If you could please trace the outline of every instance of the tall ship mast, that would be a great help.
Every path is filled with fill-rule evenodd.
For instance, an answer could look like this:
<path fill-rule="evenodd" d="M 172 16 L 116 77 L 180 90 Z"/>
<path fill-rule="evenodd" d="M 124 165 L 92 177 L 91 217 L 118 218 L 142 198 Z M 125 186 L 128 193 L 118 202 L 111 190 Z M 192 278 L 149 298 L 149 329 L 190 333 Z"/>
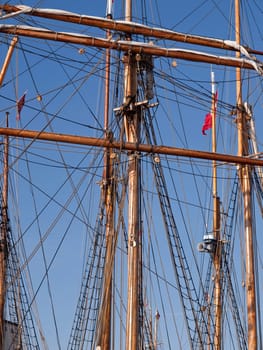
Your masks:
<path fill-rule="evenodd" d="M 0 134 L 2 138 L 0 281 L 0 341 L 2 349 L 81 349 L 85 350 L 238 349 L 258 350 L 262 348 L 261 306 L 260 287 L 262 280 L 261 226 L 262 222 L 262 166 L 260 133 L 262 106 L 263 51 L 260 52 L 262 9 L 256 2 L 236 1 L 175 3 L 169 0 L 151 2 L 126 0 L 61 5 L 58 1 L 46 0 L 38 3 L 10 1 L 1 5 L 0 29 L 2 49 L 0 77 L 1 117 Z"/>

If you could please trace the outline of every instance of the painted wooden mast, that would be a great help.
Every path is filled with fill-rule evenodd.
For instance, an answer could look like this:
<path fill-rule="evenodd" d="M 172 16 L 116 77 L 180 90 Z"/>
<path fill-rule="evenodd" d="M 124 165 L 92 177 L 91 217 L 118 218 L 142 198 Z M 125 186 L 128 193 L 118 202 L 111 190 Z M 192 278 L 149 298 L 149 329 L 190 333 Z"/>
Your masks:
<path fill-rule="evenodd" d="M 139 318 L 140 268 L 139 264 L 140 254 L 139 229 L 139 213 L 140 209 L 139 198 L 139 191 L 140 185 L 139 181 L 140 161 L 140 157 L 139 152 L 129 152 L 128 167 L 128 196 L 129 200 L 128 209 L 128 259 L 127 263 L 128 273 L 128 285 L 126 329 L 126 350 L 135 350 L 139 349 Z M 140 118 L 135 104 L 136 100 L 137 86 L 137 80 L 136 61 L 134 53 L 127 52 L 123 57 L 124 69 L 124 98 L 123 105 L 125 106 L 124 111 L 124 124 L 127 142 L 135 144 L 140 142 Z M 132 0 L 126 0 L 125 17 L 126 21 L 132 21 Z M 131 40 L 129 35 L 127 41 Z"/>
<path fill-rule="evenodd" d="M 254 256 L 254 240 L 252 226 L 252 212 L 251 189 L 251 169 L 249 165 L 243 165 L 239 167 L 239 173 L 240 181 L 243 193 L 244 209 L 244 222 L 245 234 L 246 256 L 246 287 L 247 309 L 248 342 L 248 346 L 249 350 L 257 350 L 257 323 L 256 304 L 257 306 L 256 297 L 255 277 Z M 241 68 L 236 68 L 237 117 L 238 143 L 238 156 L 248 156 L 248 138 L 246 114 L 244 112 L 242 97 L 241 72 Z M 237 44 L 240 44 L 240 7 L 239 0 L 235 0 L 236 24 L 236 40 Z M 236 52 L 236 57 L 240 58 L 240 53 Z"/>

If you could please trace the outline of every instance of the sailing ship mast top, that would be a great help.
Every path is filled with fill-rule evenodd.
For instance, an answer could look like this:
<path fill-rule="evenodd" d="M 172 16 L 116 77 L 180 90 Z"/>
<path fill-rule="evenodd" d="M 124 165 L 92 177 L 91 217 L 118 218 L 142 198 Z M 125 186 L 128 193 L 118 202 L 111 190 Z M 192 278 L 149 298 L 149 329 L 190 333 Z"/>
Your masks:
<path fill-rule="evenodd" d="M 126 0 L 125 21 L 112 21 L 112 1 L 110 0 L 107 7 L 107 19 L 94 18 L 58 11 L 51 12 L 32 8 L 17 6 L 1 5 L 5 12 L 14 14 L 22 11 L 24 15 L 36 16 L 61 20 L 68 20 L 75 23 L 90 24 L 107 29 L 107 38 L 98 38 L 65 32 L 65 33 L 24 26 L 0 25 L 0 32 L 64 42 L 83 44 L 88 46 L 106 48 L 105 81 L 104 138 L 93 138 L 34 131 L 0 128 L 0 134 L 41 140 L 55 140 L 63 142 L 83 144 L 107 149 L 104 157 L 103 194 L 106 217 L 105 225 L 107 238 L 114 235 L 114 199 L 111 195 L 113 180 L 112 165 L 109 153 L 114 149 L 123 151 L 128 150 L 128 188 L 129 202 L 127 211 L 129 215 L 128 225 L 127 264 L 129 273 L 126 327 L 127 331 L 126 350 L 137 350 L 142 342 L 139 325 L 143 317 L 140 309 L 142 296 L 142 253 L 141 204 L 140 200 L 141 188 L 141 153 L 156 154 L 168 154 L 194 158 L 212 159 L 214 163 L 214 178 L 216 178 L 217 161 L 241 164 L 240 178 L 244 189 L 244 194 L 250 192 L 249 178 L 250 174 L 250 165 L 263 165 L 263 160 L 249 158 L 243 147 L 243 138 L 238 156 L 234 156 L 216 153 L 216 141 L 212 152 L 206 152 L 156 145 L 148 143 L 142 144 L 141 137 L 143 113 L 148 107 L 147 103 L 139 101 L 137 76 L 141 69 L 141 57 L 163 56 L 230 66 L 249 69 L 253 69 L 262 74 L 262 65 L 250 55 L 263 53 L 262 52 L 242 47 L 237 39 L 233 42 L 188 35 L 166 30 L 161 30 L 142 25 L 134 24 L 132 16 L 132 0 Z M 121 116 L 119 121 L 124 131 L 120 139 L 116 141 L 109 132 L 109 116 L 110 50 L 122 51 L 123 55 L 124 72 L 125 80 L 124 85 L 123 104 L 118 110 Z M 188 50 L 171 48 L 169 49 L 155 45 L 133 41 L 131 37 L 134 33 L 152 37 L 189 42 L 193 44 L 207 45 L 211 47 L 227 49 L 238 52 L 237 57 L 226 57 Z M 105 302 L 99 313 L 101 320 L 105 304 L 105 321 L 98 333 L 98 349 L 109 348 L 111 342 L 109 334 L 111 313 L 111 292 L 105 292 L 102 298 Z M 170 252 L 174 252 L 176 244 L 176 226 L 170 214 L 169 200 L 165 196 L 165 182 L 162 182 L 162 174 L 160 165 L 154 165 L 155 170 L 159 177 L 158 194 L 162 193 L 163 203 L 162 211 L 166 210 L 171 221 L 168 225 L 167 231 L 171 230 L 174 235 L 170 234 L 175 240 L 170 247 Z M 112 248 L 114 251 L 114 239 L 110 244 L 106 238 L 105 268 L 106 276 L 102 283 L 108 291 L 112 289 Z M 218 232 L 220 228 L 219 207 L 219 200 L 217 196 L 217 188 L 215 184 L 213 193 L 215 214 L 213 226 L 213 232 L 215 240 L 219 240 Z M 221 310 L 218 311 L 218 320 L 215 325 L 215 335 L 214 340 L 216 348 L 220 350 L 221 344 L 220 338 Z M 125 40 L 114 40 L 111 35 L 116 30 L 121 30 L 125 35 Z M 221 259 L 219 254 L 214 259 L 214 264 L 219 272 Z M 245 128 L 238 122 L 244 118 L 238 115 L 237 122 L 242 135 Z M 242 110 L 242 100 L 238 100 L 237 109 Z M 219 294 L 216 298 L 219 309 L 221 296 Z M 202 343 L 201 334 L 198 328 L 199 334 L 195 337 Z M 251 207 L 248 197 L 245 197 L 246 206 Z M 220 288 L 220 274 L 218 274 L 217 284 Z M 252 220 L 247 213 L 246 222 Z M 187 298 L 191 303 L 196 299 Z M 179 260 L 184 261 L 182 257 L 178 254 Z M 247 237 L 251 235 L 248 228 Z M 149 136 L 147 130 L 145 140 Z M 215 102 L 215 97 L 213 92 L 213 102 Z M 197 323 L 197 318 L 192 321 Z M 236 79 L 241 81 L 240 76 Z M 106 340 L 101 339 L 105 336 Z"/>
<path fill-rule="evenodd" d="M 244 208 L 244 224 L 246 252 L 246 276 L 247 316 L 248 338 L 248 348 L 251 350 L 257 350 L 258 347 L 257 342 L 257 312 L 256 307 L 257 303 L 256 298 L 255 263 L 254 250 L 255 243 L 254 242 L 254 234 L 252 224 L 252 213 L 253 213 L 251 193 L 252 184 L 251 169 L 248 165 L 238 167 L 240 182 L 243 194 Z M 236 67 L 236 88 L 237 110 L 237 120 L 238 140 L 238 155 L 243 156 L 248 156 L 248 131 L 249 129 L 247 125 L 249 116 L 245 113 L 242 98 L 242 86 L 241 69 Z M 235 30 L 236 34 L 236 41 L 239 46 L 240 42 L 240 5 L 239 0 L 235 0 L 236 24 Z M 240 52 L 236 52 L 236 57 L 240 58 Z"/>

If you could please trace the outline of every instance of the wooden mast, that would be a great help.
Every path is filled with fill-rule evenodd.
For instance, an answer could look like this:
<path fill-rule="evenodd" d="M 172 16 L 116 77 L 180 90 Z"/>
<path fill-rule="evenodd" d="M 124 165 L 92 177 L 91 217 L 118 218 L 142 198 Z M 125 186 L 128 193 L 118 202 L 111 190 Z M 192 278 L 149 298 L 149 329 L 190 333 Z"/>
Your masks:
<path fill-rule="evenodd" d="M 254 246 L 253 239 L 254 241 L 252 226 L 252 213 L 251 190 L 251 170 L 249 165 L 241 165 L 239 168 L 239 173 L 240 181 L 243 193 L 244 207 L 245 244 L 246 246 L 246 287 L 247 309 L 248 342 L 248 346 L 249 350 L 257 350 L 257 327 L 256 302 L 255 279 L 254 256 Z M 244 112 L 242 101 L 241 68 L 236 68 L 236 79 L 237 101 L 237 119 L 238 141 L 238 156 L 248 156 L 248 138 L 246 114 Z M 239 0 L 235 0 L 236 24 L 236 40 L 237 44 L 240 44 L 240 11 Z M 240 53 L 236 52 L 236 57 L 240 58 Z"/>
<path fill-rule="evenodd" d="M 114 253 L 114 235 L 113 212 L 114 208 L 113 191 L 112 166 L 112 158 L 111 156 L 112 150 L 108 148 L 105 148 L 104 155 L 104 167 L 102 183 L 102 189 L 105 206 L 106 216 L 105 232 L 106 244 L 106 250 L 104 267 L 103 290 L 99 319 L 99 331 L 97 345 L 98 343 L 97 349 L 106 350 L 110 349 L 111 343 L 111 326 L 112 304 L 112 276 Z M 105 64 L 105 73 L 104 120 L 105 140 L 111 140 L 111 134 L 109 131 L 109 96 L 110 74 L 110 65 L 111 57 L 110 48 L 106 49 Z M 112 19 L 112 0 L 108 0 L 107 9 L 107 19 Z M 112 32 L 108 29 L 106 33 L 106 38 L 109 39 Z"/>
<path fill-rule="evenodd" d="M 139 235 L 139 175 L 140 163 L 139 152 L 129 152 L 128 169 L 128 194 L 129 198 L 128 211 L 128 259 L 127 263 L 128 273 L 128 285 L 126 331 L 126 350 L 137 350 L 139 347 L 139 294 L 140 290 L 139 279 L 140 274 L 139 269 L 140 248 Z M 128 51 L 123 57 L 124 67 L 124 99 L 123 103 L 125 107 L 124 110 L 124 123 L 126 135 L 126 139 L 130 142 L 135 144 L 140 142 L 140 121 L 135 104 L 136 100 L 137 86 L 137 76 L 135 54 Z M 132 0 L 126 0 L 125 17 L 126 21 L 132 21 Z M 130 36 L 128 36 L 126 41 L 130 41 Z"/>
<path fill-rule="evenodd" d="M 213 262 L 215 271 L 214 282 L 215 287 L 214 294 L 215 321 L 214 346 L 215 350 L 221 350 L 221 321 L 222 317 L 221 298 L 221 254 L 220 231 L 220 200 L 217 193 L 217 164 L 216 160 L 212 160 L 213 178 L 213 236 L 216 243 L 215 250 L 213 253 Z M 217 96 L 215 89 L 214 74 L 215 73 L 211 72 L 212 90 L 212 152 L 216 153 L 217 149 L 216 132 L 216 102 Z"/>

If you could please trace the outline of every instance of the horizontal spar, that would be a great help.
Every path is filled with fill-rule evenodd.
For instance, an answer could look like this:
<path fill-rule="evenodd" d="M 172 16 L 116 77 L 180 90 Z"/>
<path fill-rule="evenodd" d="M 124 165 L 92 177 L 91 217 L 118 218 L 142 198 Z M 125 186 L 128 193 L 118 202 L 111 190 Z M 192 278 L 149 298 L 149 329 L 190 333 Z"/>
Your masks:
<path fill-rule="evenodd" d="M 75 34 L 64 32 L 56 32 L 40 28 L 26 26 L 4 25 L 0 25 L 0 32 L 13 35 L 31 37 L 41 39 L 63 42 L 66 42 L 81 45 L 109 49 L 142 54 L 142 53 L 159 57 L 166 57 L 199 62 L 228 66 L 257 70 L 261 72 L 261 66 L 252 60 L 247 59 L 221 56 L 208 54 L 201 52 L 190 50 L 186 50 L 174 48 L 165 48 L 154 45 L 134 41 L 114 40 L 109 40 L 102 38 L 92 37 L 79 34 Z"/>
<path fill-rule="evenodd" d="M 22 138 L 50 141 L 98 147 L 102 147 L 125 150 L 133 151 L 152 154 L 163 154 L 167 155 L 201 159 L 214 160 L 227 163 L 244 164 L 258 166 L 263 166 L 263 160 L 230 155 L 187 149 L 173 147 L 160 145 L 159 146 L 146 144 L 138 144 L 127 142 L 111 141 L 101 138 L 97 138 L 64 134 L 51 133 L 40 131 L 15 129 L 11 128 L 0 128 L 0 135 L 4 135 Z"/>
<path fill-rule="evenodd" d="M 219 49 L 239 51 L 241 49 L 235 45 L 233 45 L 231 41 L 197 35 L 192 35 L 163 28 L 159 28 L 151 27 L 134 22 L 122 21 L 114 20 L 91 16 L 83 15 L 62 10 L 33 8 L 28 6 L 20 5 L 15 6 L 5 4 L 0 5 L 0 9 L 10 14 L 21 13 L 28 15 L 78 24 L 89 26 L 98 27 L 98 28 L 111 30 L 115 32 L 123 32 L 131 34 L 142 35 L 147 36 L 152 38 L 182 42 L 190 44 L 200 45 Z M 263 52 L 246 47 L 248 53 L 263 55 Z"/>

